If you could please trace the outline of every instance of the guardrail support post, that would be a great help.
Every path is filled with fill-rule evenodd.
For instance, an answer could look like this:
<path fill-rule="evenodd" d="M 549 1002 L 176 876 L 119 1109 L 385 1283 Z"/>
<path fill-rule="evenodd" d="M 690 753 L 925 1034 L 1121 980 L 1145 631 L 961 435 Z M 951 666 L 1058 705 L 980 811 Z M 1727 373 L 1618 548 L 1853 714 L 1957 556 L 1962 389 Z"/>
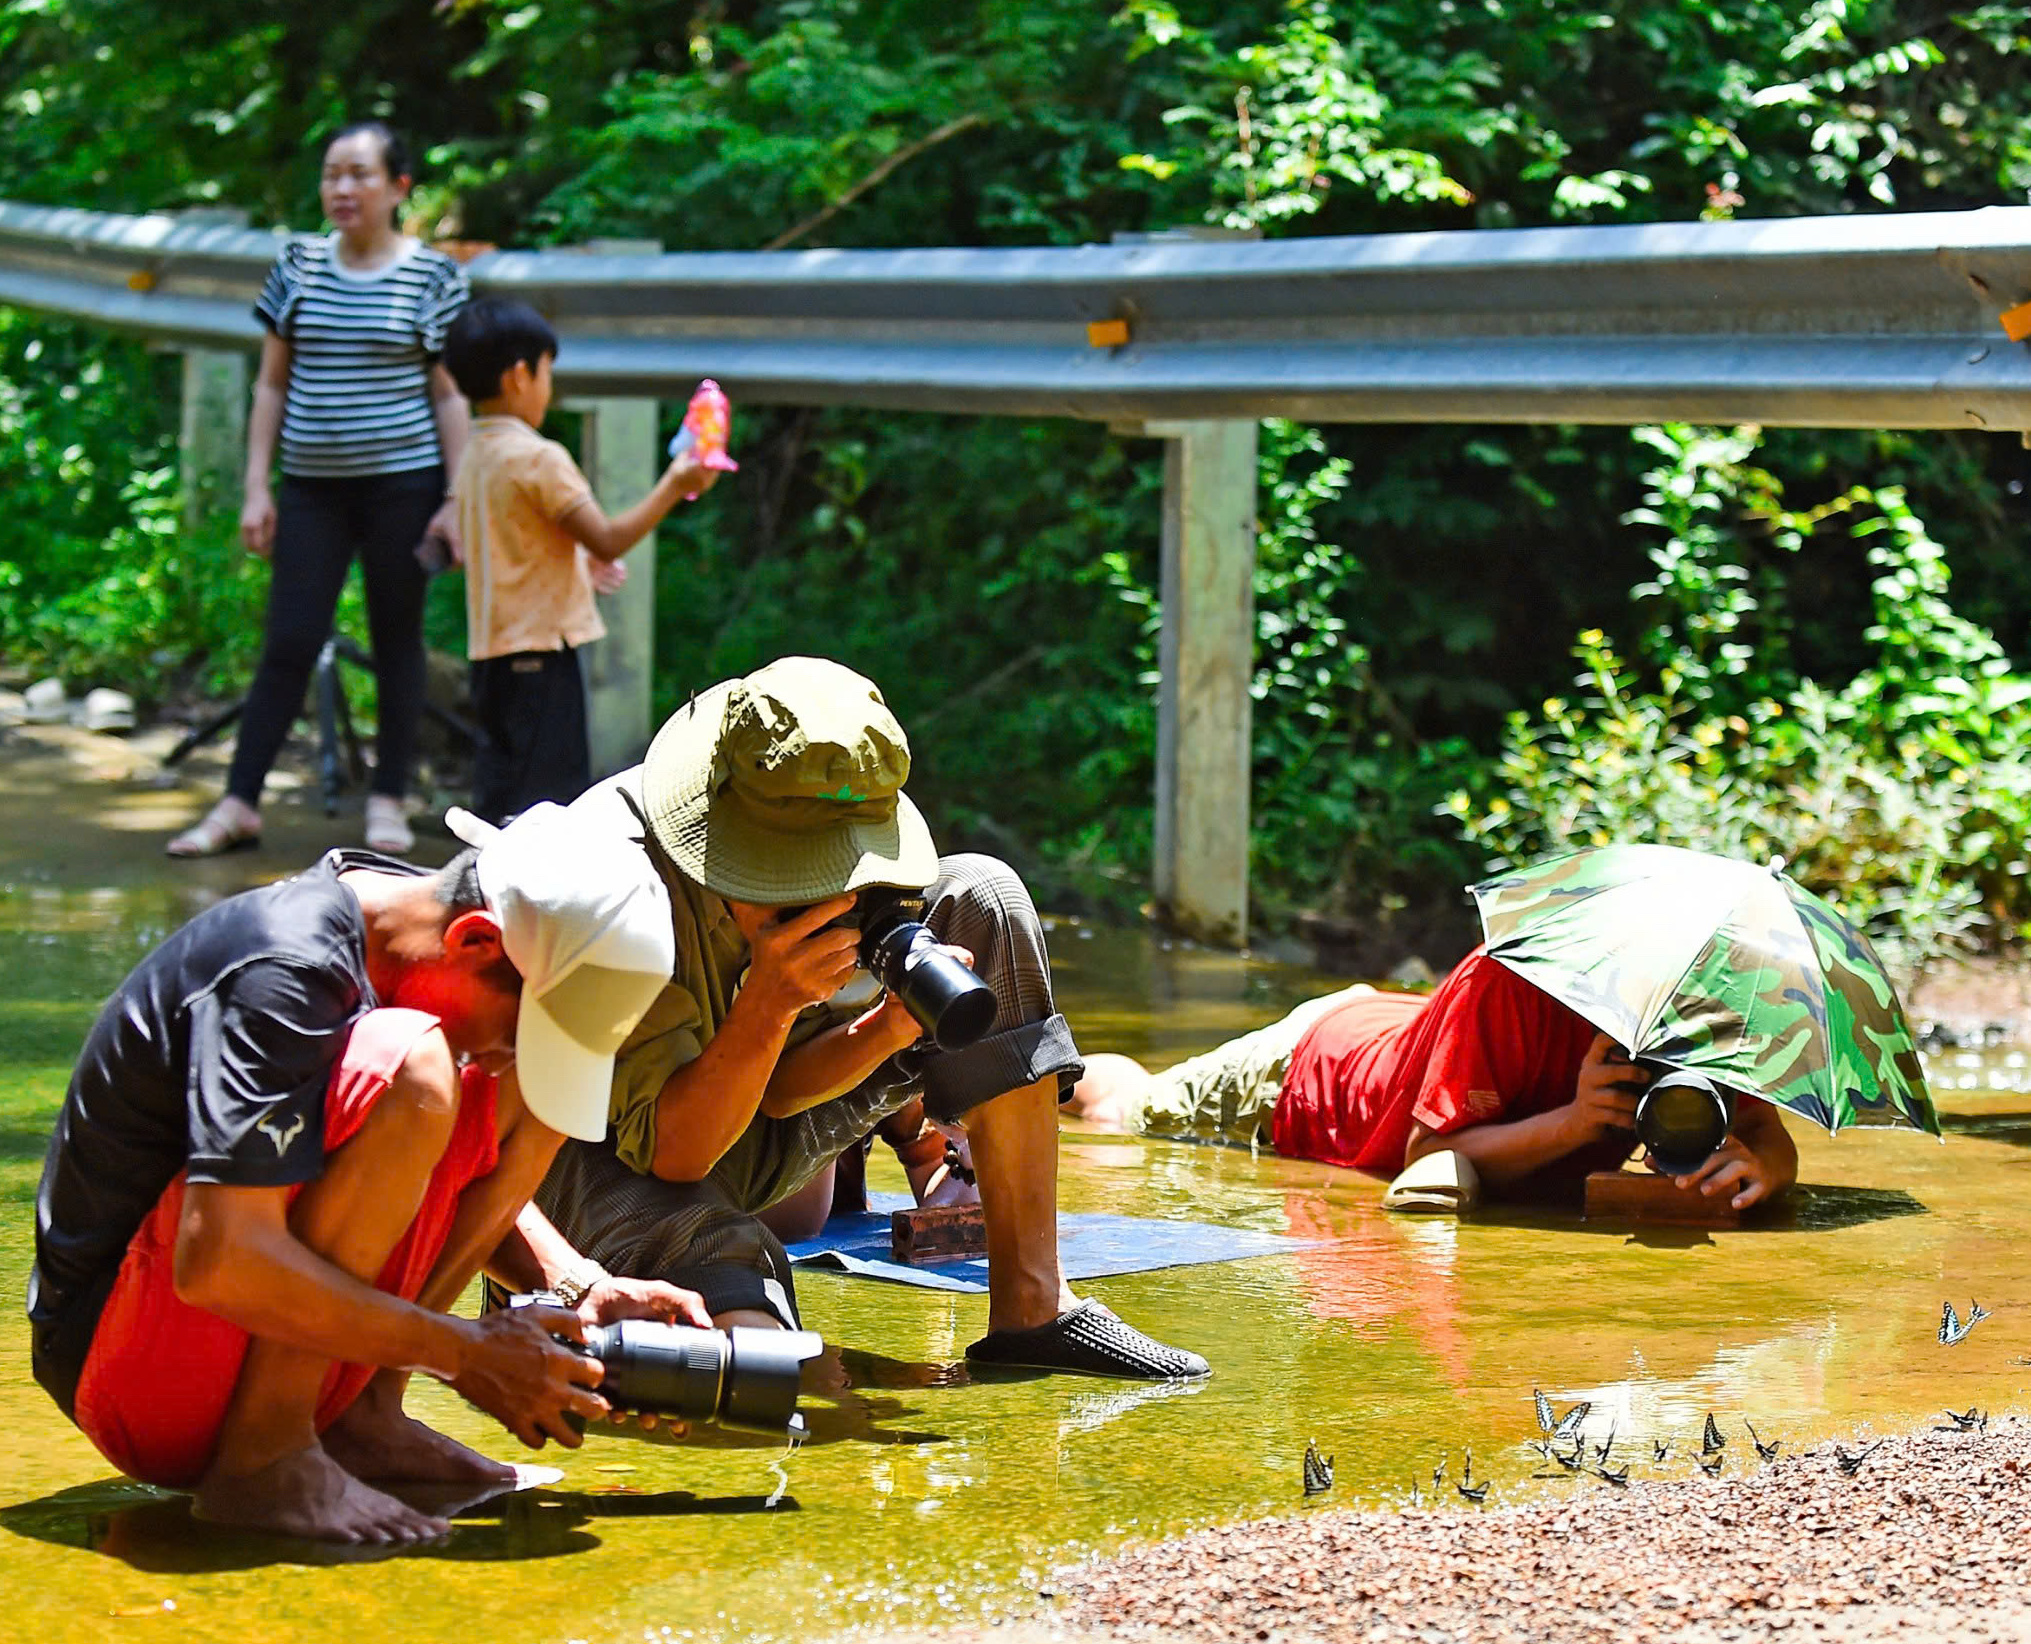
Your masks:
<path fill-rule="evenodd" d="M 645 752 L 652 733 L 656 537 L 653 531 L 627 554 L 628 580 L 616 594 L 600 596 L 599 604 L 608 635 L 582 652 L 587 699 L 591 770 L 596 780 L 638 762 Z M 663 467 L 658 438 L 658 400 L 629 397 L 570 400 L 565 408 L 583 413 L 581 463 L 602 509 L 611 517 L 634 504 L 651 490 Z M 594 239 L 582 249 L 600 255 L 657 254 L 664 248 L 658 240 Z"/>
<path fill-rule="evenodd" d="M 1257 426 L 1252 420 L 1144 424 L 1141 433 L 1166 439 L 1160 590 L 1162 617 L 1152 885 L 1160 916 L 1190 938 L 1234 948 L 1246 942 L 1251 757 Z"/>
<path fill-rule="evenodd" d="M 248 358 L 241 350 L 183 349 L 179 438 L 180 518 L 185 530 L 191 530 L 216 509 L 236 507 L 244 463 L 249 394 Z M 195 208 L 177 214 L 180 222 L 201 227 L 245 227 L 248 213 L 236 208 Z"/>

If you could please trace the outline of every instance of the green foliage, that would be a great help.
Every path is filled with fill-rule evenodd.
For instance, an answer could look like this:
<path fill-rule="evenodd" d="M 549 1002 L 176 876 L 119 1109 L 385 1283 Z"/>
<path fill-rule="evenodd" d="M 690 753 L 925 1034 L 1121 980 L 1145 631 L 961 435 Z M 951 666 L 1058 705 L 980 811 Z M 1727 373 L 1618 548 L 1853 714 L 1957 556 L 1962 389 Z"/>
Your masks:
<path fill-rule="evenodd" d="M 0 653 L 23 665 L 60 672 L 79 685 L 112 682 L 150 696 L 195 656 L 209 662 L 214 679 L 232 678 L 244 666 L 260 633 L 260 594 L 221 522 L 186 537 L 179 529 L 170 421 L 175 365 L 132 344 L 109 343 L 76 327 L 39 323 L 0 310 L 0 478 L 10 502 L 6 536 L 0 548 Z"/>
<path fill-rule="evenodd" d="M 1515 715 L 1493 795 L 1453 794 L 1447 806 L 1495 866 L 1616 839 L 1673 843 L 1755 859 L 1774 856 L 1870 929 L 1892 966 L 1909 976 L 1945 949 L 1986 932 L 2022 935 L 2031 916 L 2023 865 L 2031 807 L 2031 681 L 2015 672 L 1992 635 L 1952 610 L 1945 556 L 1898 487 L 1857 487 L 1812 513 L 1787 512 L 1772 476 L 1747 464 L 1757 442 L 1747 430 L 1644 429 L 1643 440 L 1666 455 L 1636 520 L 1674 533 L 1651 551 L 1660 575 L 1635 593 L 1669 602 L 1642 642 L 1651 670 L 1628 663 L 1598 629 L 1579 636 L 1580 698 L 1546 700 L 1540 716 Z M 1797 554 L 1821 546 L 1829 520 L 1843 520 L 1875 570 L 1869 664 L 1836 690 L 1795 673 L 1779 625 L 1768 625 L 1753 648 L 1735 638 L 1759 611 L 1742 545 L 1722 517 L 1733 514 Z"/>
<path fill-rule="evenodd" d="M 1941 10 L 1888 0 L 1386 0 L 1354 8 L 1307 0 L 603 0 L 596 11 L 560 0 L 365 0 L 338 13 L 164 0 L 0 0 L 0 196 L 127 211 L 225 203 L 263 223 L 316 224 L 315 146 L 346 117 L 387 116 L 418 140 L 416 227 L 517 245 L 643 234 L 678 249 L 1072 243 L 1197 223 L 1278 235 L 1955 208 L 2031 189 L 2031 29 L 2015 4 Z M 1272 918 L 1302 903 L 1348 914 L 1423 898 L 1477 871 L 1480 852 L 1432 809 L 1456 792 L 1492 848 L 1725 811 L 1732 841 L 1791 852 L 1907 934 L 2022 924 L 2012 767 L 2021 730 L 2012 657 L 2031 649 L 2031 565 L 2021 551 L 2024 456 L 1979 435 L 1542 428 L 1268 426 L 1263 430 L 1254 802 L 1258 900 Z M 820 649 L 874 672 L 913 730 L 921 790 L 947 836 L 994 845 L 1096 893 L 1134 898 L 1149 855 L 1158 475 L 1151 449 L 1085 425 L 739 408 L 740 474 L 663 529 L 657 704 L 775 654 Z M 264 573 L 238 553 L 229 520 L 176 529 L 171 362 L 61 325 L 0 318 L 0 465 L 12 506 L 0 543 L 0 652 L 7 662 L 161 690 L 243 684 L 257 642 Z M 1585 698 L 1503 737 L 1506 717 L 1563 681 L 1573 634 L 1587 633 Z M 431 642 L 460 644 L 455 578 L 433 592 Z M 1970 816 L 1956 821 L 1945 791 L 1964 771 Z"/>

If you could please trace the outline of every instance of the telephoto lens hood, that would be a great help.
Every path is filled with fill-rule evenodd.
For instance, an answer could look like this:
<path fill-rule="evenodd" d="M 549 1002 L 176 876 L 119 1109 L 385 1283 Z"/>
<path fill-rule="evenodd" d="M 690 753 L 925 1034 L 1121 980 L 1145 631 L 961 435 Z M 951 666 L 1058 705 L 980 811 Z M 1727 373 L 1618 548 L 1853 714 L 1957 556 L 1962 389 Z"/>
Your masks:
<path fill-rule="evenodd" d="M 1734 1094 L 1700 1072 L 1662 1066 L 1639 1100 L 1636 1116 L 1636 1133 L 1655 1164 L 1665 1174 L 1677 1176 L 1699 1169 L 1726 1140 L 1734 1111 Z"/>

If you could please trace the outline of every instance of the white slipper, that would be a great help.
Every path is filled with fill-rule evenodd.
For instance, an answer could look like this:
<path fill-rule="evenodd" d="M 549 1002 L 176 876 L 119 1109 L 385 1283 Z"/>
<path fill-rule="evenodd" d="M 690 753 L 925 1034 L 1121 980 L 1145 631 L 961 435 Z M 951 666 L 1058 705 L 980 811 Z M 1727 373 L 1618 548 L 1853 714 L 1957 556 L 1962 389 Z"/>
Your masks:
<path fill-rule="evenodd" d="M 1474 1209 L 1480 1201 L 1481 1186 L 1477 1171 L 1466 1157 L 1450 1149 L 1424 1155 L 1409 1165 L 1389 1184 L 1382 1202 L 1385 1210 L 1458 1214 Z"/>

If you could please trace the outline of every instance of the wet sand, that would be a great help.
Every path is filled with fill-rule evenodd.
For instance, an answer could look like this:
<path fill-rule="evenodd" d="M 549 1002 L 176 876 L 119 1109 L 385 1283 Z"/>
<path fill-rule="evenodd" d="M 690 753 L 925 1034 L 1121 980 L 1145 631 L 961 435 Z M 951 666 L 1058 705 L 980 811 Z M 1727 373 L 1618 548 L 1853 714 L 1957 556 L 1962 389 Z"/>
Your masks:
<path fill-rule="evenodd" d="M 1523 1639 L 1692 1644 L 1785 1637 L 1836 1640 L 1940 1638 L 1967 1644 L 2031 1638 L 2030 1423 L 2008 1418 L 1981 1434 L 1927 1430 L 1886 1440 L 1848 1477 L 1829 1443 L 1734 1478 L 1637 1482 L 1624 1489 L 1576 1475 L 1567 1498 L 1503 1510 L 1311 1511 L 1304 1515 L 1202 1531 L 1060 1573 L 1058 1623 L 1082 1635 L 1219 1641 L 1308 1637 L 1378 1644 L 1506 1644 Z M 1758 1460 L 1739 1430 L 1726 1448 L 1727 1468 Z"/>

